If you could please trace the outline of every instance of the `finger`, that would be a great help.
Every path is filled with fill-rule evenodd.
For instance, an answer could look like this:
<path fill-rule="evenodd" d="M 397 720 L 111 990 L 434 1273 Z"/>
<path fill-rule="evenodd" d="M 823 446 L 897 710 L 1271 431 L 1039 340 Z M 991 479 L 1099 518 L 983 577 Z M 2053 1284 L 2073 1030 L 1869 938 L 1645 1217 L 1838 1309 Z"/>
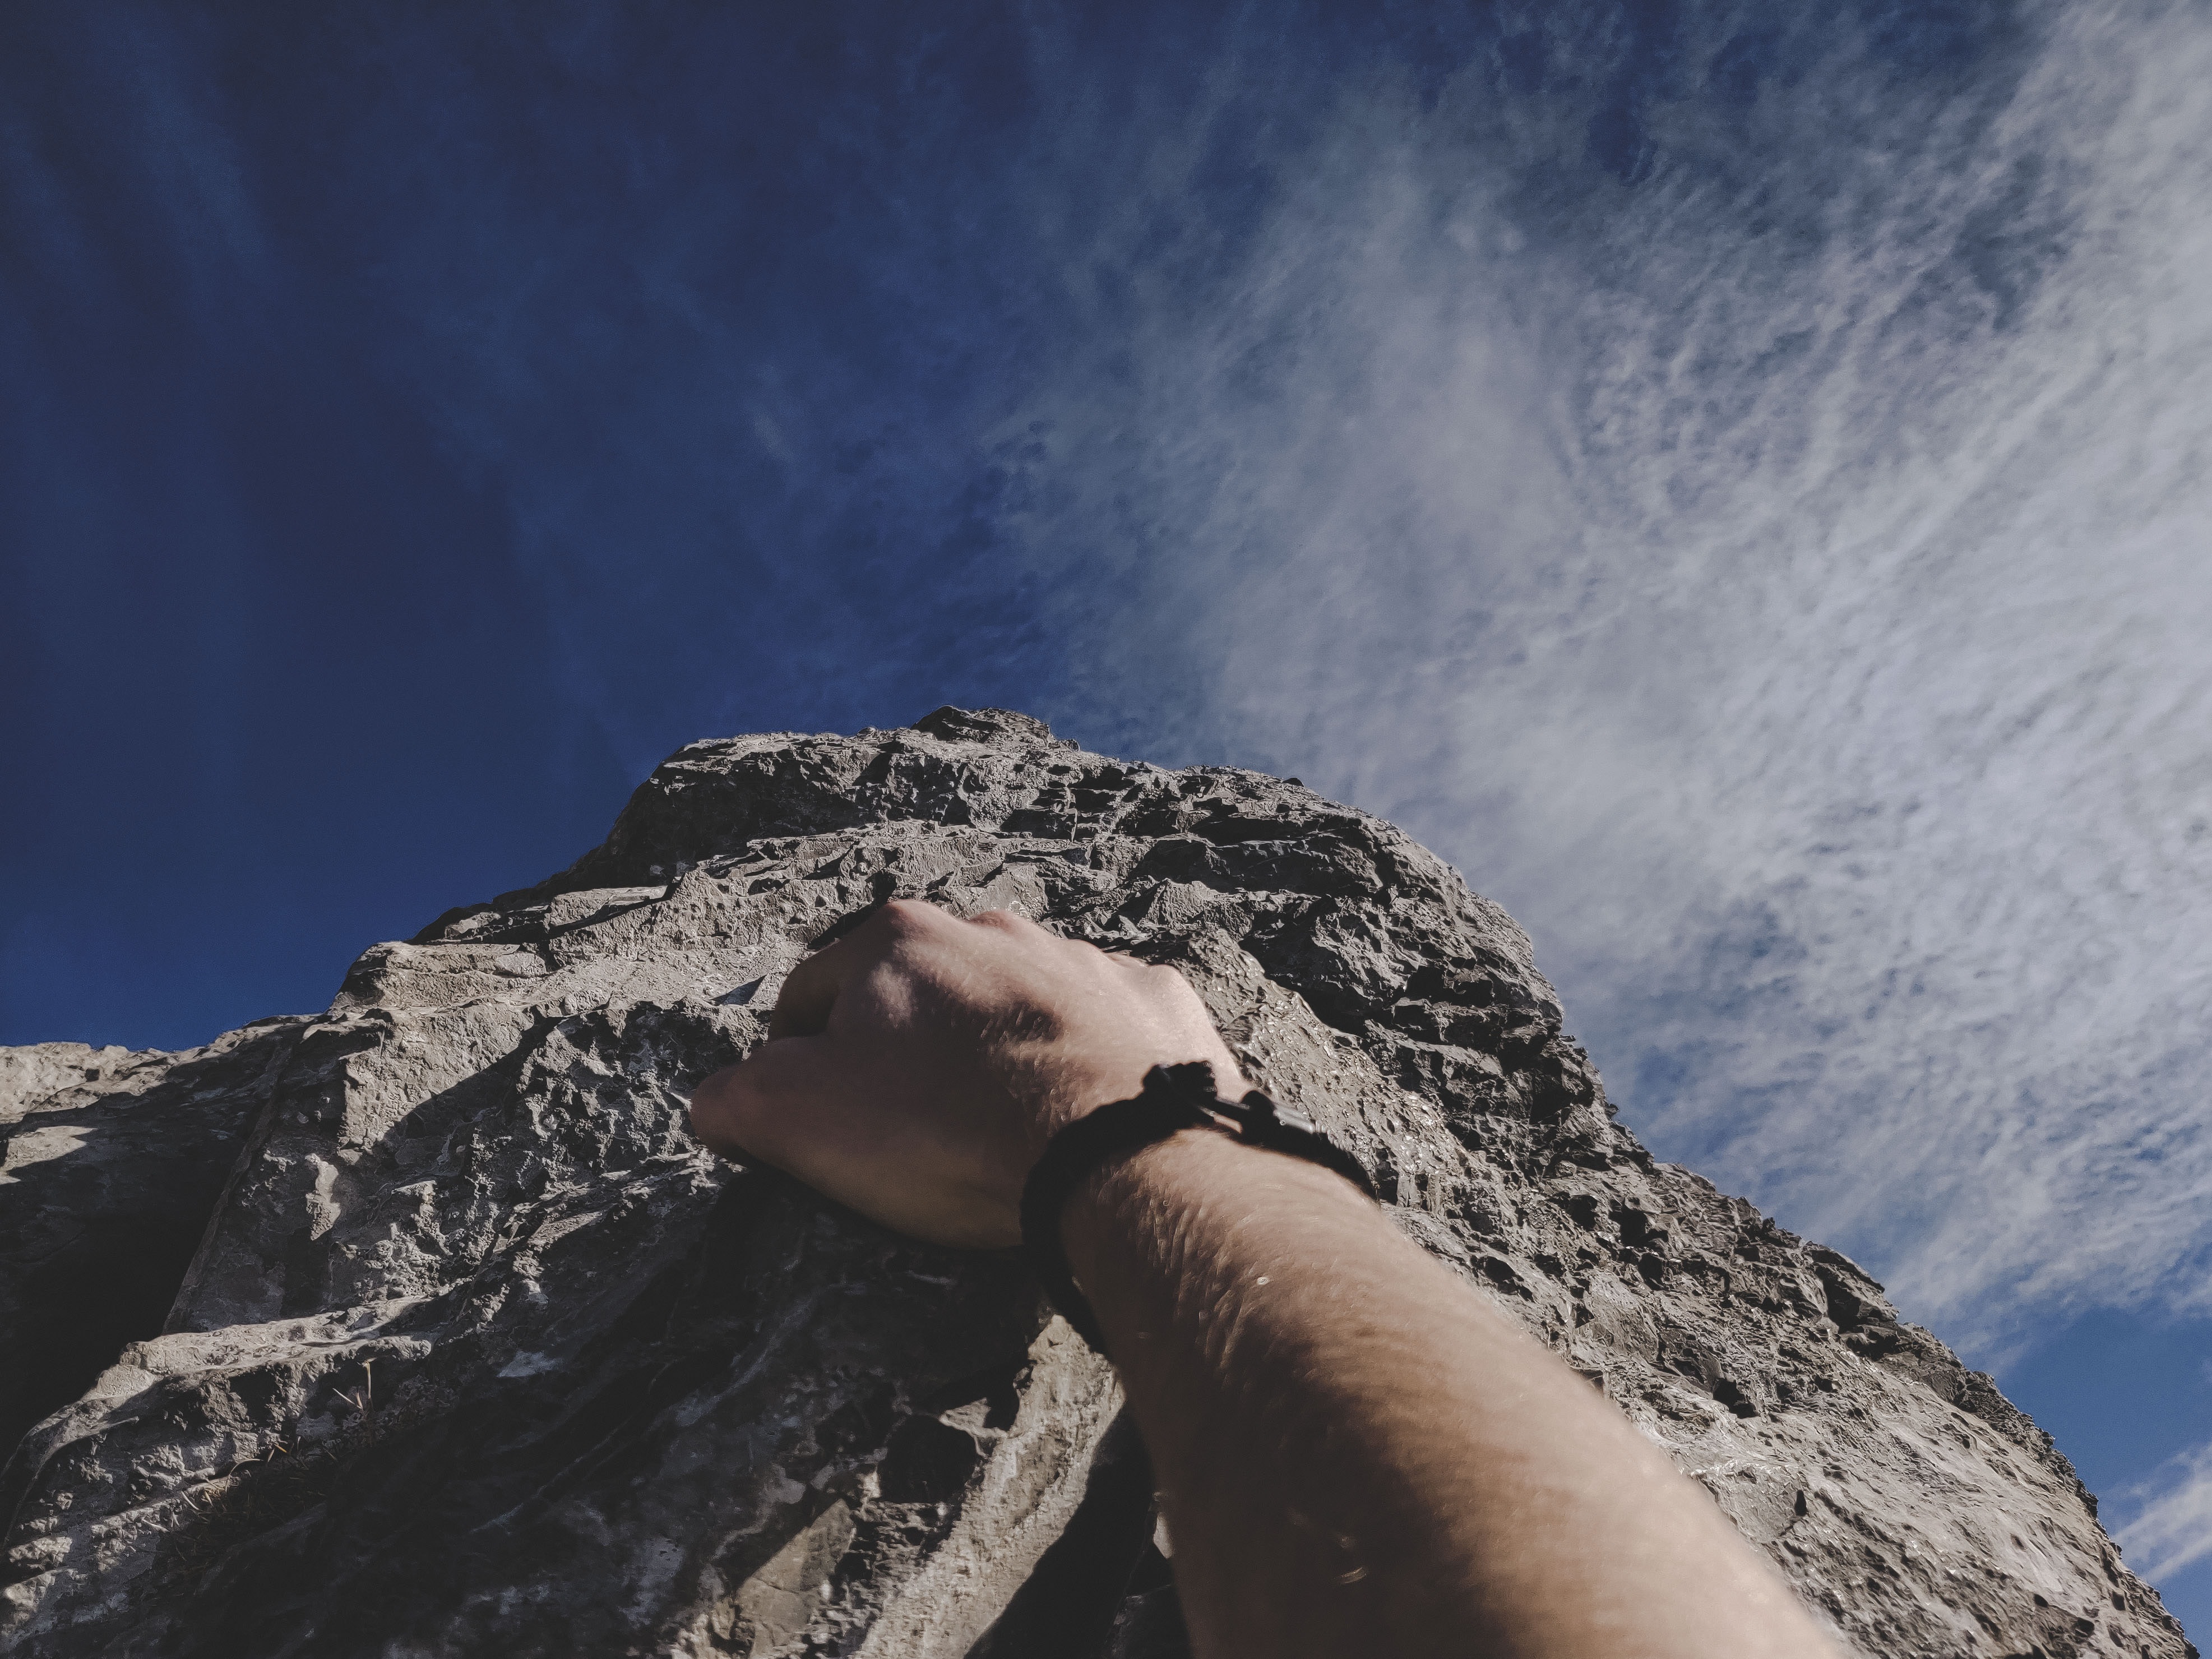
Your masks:
<path fill-rule="evenodd" d="M 866 971 L 890 957 L 906 943 L 954 924 L 952 919 L 937 905 L 923 900 L 892 899 L 876 907 L 857 927 L 805 959 L 787 977 L 769 1019 L 769 1037 L 813 1035 L 825 1030 L 840 994 Z"/>
<path fill-rule="evenodd" d="M 865 963 L 864 947 L 859 943 L 866 931 L 865 926 L 801 961 L 785 979 L 769 1020 L 769 1035 L 772 1040 L 816 1034 L 824 1029 L 840 992 Z"/>
<path fill-rule="evenodd" d="M 882 1216 L 886 1198 L 882 1157 L 886 1125 L 874 1093 L 856 1088 L 850 1055 L 833 1036 L 795 1036 L 771 1042 L 739 1066 L 718 1075 L 719 1086 L 694 1095 L 694 1130 L 706 1145 L 726 1157 L 776 1167 L 838 1202 Z"/>
<path fill-rule="evenodd" d="M 787 1168 L 788 1142 L 808 1096 L 819 1093 L 832 1058 L 827 1040 L 811 1036 L 773 1039 L 744 1061 L 710 1075 L 695 1089 L 690 1109 L 693 1133 L 702 1144 L 727 1157 L 757 1158 Z"/>
<path fill-rule="evenodd" d="M 692 1090 L 689 1108 L 690 1126 L 695 1138 L 711 1149 L 729 1157 L 742 1151 L 733 1130 L 732 1094 L 738 1086 L 736 1075 L 743 1067 L 734 1065 L 721 1068 L 700 1081 Z"/>

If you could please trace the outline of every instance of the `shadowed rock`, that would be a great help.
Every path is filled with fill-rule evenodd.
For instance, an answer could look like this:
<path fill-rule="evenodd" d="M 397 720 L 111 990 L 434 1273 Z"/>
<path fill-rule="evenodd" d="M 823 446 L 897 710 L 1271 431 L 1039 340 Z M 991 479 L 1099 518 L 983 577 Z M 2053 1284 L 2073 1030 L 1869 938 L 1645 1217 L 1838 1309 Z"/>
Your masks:
<path fill-rule="evenodd" d="M 1863 1272 L 1645 1152 L 1618 1125 L 1518 927 L 1393 827 L 1288 782 L 1225 768 L 1170 771 L 1081 752 L 1023 714 L 945 708 L 902 731 L 738 738 L 683 749 L 636 792 L 605 844 L 540 886 L 448 913 L 412 940 L 369 949 L 325 1015 L 265 1023 L 173 1056 L 54 1046 L 0 1052 L 0 1316 L 8 1320 L 5 1638 L 22 1655 L 858 1655 L 920 1659 L 1172 1656 L 1184 1650 L 1142 1459 L 1107 1367 L 1046 1312 L 1017 1258 L 947 1252 L 893 1237 L 766 1170 L 734 1170 L 700 1151 L 684 1126 L 685 1091 L 759 1042 L 780 979 L 811 945 L 892 895 L 1022 911 L 1064 933 L 1182 968 L 1259 1083 L 1326 1122 L 1374 1172 L 1400 1225 L 1604 1390 L 1696 1480 L 1848 1641 L 1868 1656 L 2192 1654 L 2154 1594 L 2125 1571 L 2065 1459 L 1990 1383 L 1896 1313 Z"/>

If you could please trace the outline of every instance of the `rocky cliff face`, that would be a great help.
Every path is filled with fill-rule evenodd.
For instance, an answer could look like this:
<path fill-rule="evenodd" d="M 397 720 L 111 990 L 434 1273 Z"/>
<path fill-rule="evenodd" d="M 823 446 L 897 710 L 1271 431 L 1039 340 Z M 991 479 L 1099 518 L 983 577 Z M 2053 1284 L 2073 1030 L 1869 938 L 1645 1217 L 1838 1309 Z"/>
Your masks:
<path fill-rule="evenodd" d="M 2063 1456 L 1990 1382 L 1894 1312 L 1863 1272 L 1645 1152 L 1618 1125 L 1518 927 L 1394 828 L 1277 779 L 1218 768 L 1172 772 L 1082 752 L 1021 715 L 946 710 L 903 731 L 704 742 L 679 752 L 639 789 L 605 844 L 562 875 L 365 953 L 326 1015 L 263 1022 L 184 1054 L 49 1047 L 0 1053 L 0 1275 L 6 1644 L 22 1656 L 860 1655 L 913 1659 L 1177 1654 L 1182 1641 L 1141 1456 L 1107 1368 L 1043 1310 L 1018 1259 L 945 1252 L 890 1237 L 766 1170 L 732 1170 L 689 1139 L 685 1090 L 759 1041 L 781 975 L 811 946 L 887 896 L 1022 911 L 1066 933 L 1179 966 L 1201 991 L 1257 1082 L 1328 1123 L 1375 1172 L 1399 1224 L 1564 1356 L 1692 1474 L 1852 1646 L 1868 1656 L 2193 1654 L 2153 1594 L 2126 1571 Z"/>

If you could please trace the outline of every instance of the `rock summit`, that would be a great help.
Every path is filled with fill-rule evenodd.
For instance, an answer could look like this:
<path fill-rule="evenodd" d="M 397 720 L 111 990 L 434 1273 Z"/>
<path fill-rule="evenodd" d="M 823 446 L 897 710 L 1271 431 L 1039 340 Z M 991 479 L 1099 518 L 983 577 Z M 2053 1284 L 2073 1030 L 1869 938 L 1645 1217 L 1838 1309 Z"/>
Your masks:
<path fill-rule="evenodd" d="M 832 1655 L 885 1659 L 1164 1659 L 1184 1650 L 1143 1456 L 1107 1366 L 1048 1313 L 1018 1258 L 939 1250 L 886 1234 L 767 1170 L 729 1167 L 688 1135 L 686 1091 L 759 1042 L 781 976 L 810 949 L 890 896 L 923 896 L 964 914 L 1002 908 L 1188 975 L 1259 1085 L 1324 1122 L 1371 1170 L 1397 1224 L 1601 1389 L 1698 1482 L 1851 1648 L 1869 1656 L 2193 1655 L 2177 1625 L 2124 1566 L 2064 1456 L 1991 1383 L 1894 1310 L 1864 1271 L 1646 1152 L 1620 1124 L 1514 921 L 1393 826 L 1277 778 L 1224 768 L 1170 770 L 1084 752 L 1025 715 L 946 708 L 902 730 L 741 737 L 683 749 L 639 787 L 605 843 L 562 873 L 365 952 L 325 1013 L 266 1020 L 173 1054 L 52 1045 L 0 1052 L 0 1425 L 5 1557 L 0 1645 L 24 1658 Z"/>

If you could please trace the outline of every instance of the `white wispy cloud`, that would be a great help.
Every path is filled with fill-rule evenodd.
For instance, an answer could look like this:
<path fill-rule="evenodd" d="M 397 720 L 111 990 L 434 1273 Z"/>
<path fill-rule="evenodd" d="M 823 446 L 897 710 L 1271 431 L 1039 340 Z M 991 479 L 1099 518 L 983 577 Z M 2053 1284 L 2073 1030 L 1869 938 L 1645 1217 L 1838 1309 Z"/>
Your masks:
<path fill-rule="evenodd" d="M 2155 1579 L 2172 1574 L 2212 1557 L 2212 1442 L 2171 1461 L 2156 1476 L 2124 1495 L 2139 1508 L 2116 1534 L 2137 1571 Z"/>
<path fill-rule="evenodd" d="M 1875 1265 L 1909 1310 L 1992 1364 L 2024 1333 L 2098 1303 L 2212 1309 L 2212 1127 L 2203 1104 L 2212 1013 L 2212 20 L 2199 5 L 2044 3 L 1978 13 L 1970 50 L 1924 63 L 1854 24 L 1948 9 L 1686 2 L 1665 47 L 1624 45 L 1633 8 L 1508 3 L 1416 81 L 1255 7 L 1227 44 L 1194 25 L 1194 64 L 1117 80 L 1052 6 L 1032 9 L 1037 123 L 979 173 L 895 173 L 821 255 L 899 318 L 841 358 L 845 325 L 777 311 L 754 333 L 681 213 L 641 230 L 631 288 L 687 320 L 607 435 L 520 467 L 518 537 L 556 593 L 563 660 L 623 749 L 653 752 L 625 699 L 638 660 L 702 677 L 726 644 L 697 614 L 804 616 L 775 659 L 790 681 L 850 679 L 918 650 L 849 609 L 911 565 L 890 604 L 965 652 L 991 599 L 1036 592 L 1039 658 L 1068 665 L 1070 731 L 1137 753 L 1270 763 L 1404 822 L 1523 920 L 1630 1121 L 1656 1145 Z M 476 362 L 449 428 L 507 468 L 513 434 L 570 404 L 568 284 L 494 272 L 436 353 Z M 1627 110 L 1641 137 L 1594 161 L 1593 124 Z M 550 322 L 488 328 L 521 294 L 559 298 Z M 902 154 L 950 116 L 926 100 L 896 120 Z M 484 203 L 463 192 L 446 222 L 474 225 Z"/>
<path fill-rule="evenodd" d="M 577 308 L 603 260 L 477 140 L 445 146 L 377 247 L 375 284 L 415 354 L 389 372 L 472 468 L 503 483 L 578 697 L 626 753 L 665 747 L 629 687 L 714 678 L 754 615 L 798 618 L 771 654 L 786 680 L 864 678 L 883 663 L 975 647 L 977 616 L 1014 588 L 994 538 L 1019 532 L 1048 616 L 1025 651 L 1074 664 L 1079 735 L 1148 753 L 1273 763 L 1407 823 L 1525 921 L 1631 1121 L 1657 1146 L 1870 1261 L 1912 1311 L 1994 1360 L 2024 1329 L 2096 1303 L 2212 1312 L 2212 17 L 2189 0 L 2057 0 L 1978 12 L 1971 50 L 1923 64 L 1857 28 L 1973 9 L 1684 0 L 1665 47 L 1625 45 L 1638 9 L 1504 0 L 1415 80 L 1257 5 L 1227 43 L 1191 21 L 1194 60 L 1118 81 L 1058 8 L 1030 7 L 1038 123 L 1009 149 L 971 146 L 927 48 L 880 84 L 921 89 L 889 114 L 871 80 L 823 118 L 915 163 L 847 173 L 804 290 L 854 276 L 854 313 L 729 299 L 727 179 L 672 185 L 617 235 L 614 290 L 658 307 L 643 337 Z M 137 77 L 162 234 L 200 322 L 261 311 L 284 273 L 195 46 L 142 19 L 109 73 Z M 434 130 L 403 100 L 348 141 L 377 159 Z M 56 268 L 92 272 L 97 239 L 57 207 Z M 1599 165 L 1590 134 L 1625 110 L 1641 136 Z M 620 400 L 583 368 L 643 363 Z M 862 611 L 907 563 L 888 629 Z M 33 198 L 66 202 L 58 177 L 24 161 Z M 969 496 L 977 452 L 1015 484 Z M 382 61 L 449 62 L 429 33 Z M 720 115 L 675 131 L 674 155 L 719 132 Z"/>
<path fill-rule="evenodd" d="M 2203 1103 L 2212 963 L 2212 218 L 2200 204 L 2212 147 L 2212 27 L 2198 9 L 2052 9 L 2027 60 L 1963 89 L 1908 86 L 1850 40 L 1723 135 L 1695 99 L 1646 112 L 1667 161 L 1632 188 L 1589 190 L 1554 240 L 1522 204 L 1578 131 L 1570 103 L 1498 106 L 1473 75 L 1427 112 L 1387 85 L 1349 95 L 1321 143 L 1278 161 L 1289 183 L 1258 246 L 1204 289 L 1145 287 L 1159 210 L 1210 152 L 1206 121 L 1133 143 L 1129 186 L 1066 245 L 1072 285 L 1121 273 L 1062 377 L 1020 413 L 1051 432 L 1050 491 L 1029 526 L 1041 562 L 1085 558 L 1102 707 L 1173 687 L 1147 719 L 1185 744 L 1273 760 L 1408 823 L 1528 923 L 1629 1115 L 1658 1145 L 1875 1261 L 1911 1310 L 1992 1358 L 2032 1319 L 2096 1303 L 2206 1306 L 2212 1130 Z"/>

